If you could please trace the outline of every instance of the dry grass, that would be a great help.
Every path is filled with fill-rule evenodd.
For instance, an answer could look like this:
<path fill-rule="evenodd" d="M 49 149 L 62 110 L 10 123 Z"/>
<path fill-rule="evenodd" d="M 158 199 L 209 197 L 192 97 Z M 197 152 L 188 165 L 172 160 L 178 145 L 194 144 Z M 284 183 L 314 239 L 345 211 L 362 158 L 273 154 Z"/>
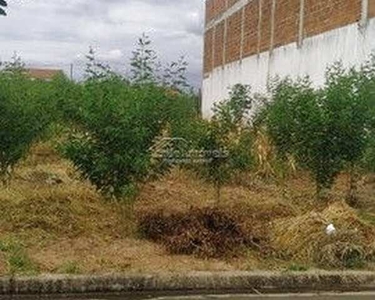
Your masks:
<path fill-rule="evenodd" d="M 366 224 L 358 217 L 357 213 L 346 204 L 342 202 L 334 202 L 322 211 L 314 211 L 292 218 L 281 219 L 274 223 L 272 243 L 274 249 L 278 249 L 278 254 L 285 259 L 291 259 L 306 262 L 315 262 L 319 265 L 324 267 L 344 267 L 346 263 L 345 258 L 345 252 L 351 249 L 358 249 L 364 259 L 371 251 L 369 245 L 375 236 L 375 228 Z M 325 228 L 332 223 L 337 229 L 337 233 L 332 236 L 325 235 Z"/>
<path fill-rule="evenodd" d="M 167 254 L 163 247 L 147 241 L 130 238 L 106 240 L 94 238 L 80 238 L 76 239 L 63 239 L 47 247 L 40 249 L 31 249 L 33 261 L 36 261 L 44 272 L 49 272 L 53 273 L 60 272 L 67 262 L 76 263 L 80 273 L 87 273 L 132 272 L 136 273 L 140 272 L 155 273 L 160 272 L 218 270 L 235 270 L 234 266 L 224 261 L 211 259 L 209 260 L 199 259 L 189 256 L 180 255 L 176 256 Z"/>
<path fill-rule="evenodd" d="M 162 211 L 146 214 L 140 219 L 138 227 L 144 237 L 153 241 L 162 243 L 171 254 L 186 254 L 195 255 L 201 257 L 214 257 L 218 258 L 233 257 L 237 256 L 244 247 L 255 248 L 262 248 L 263 244 L 267 245 L 266 237 L 253 227 L 244 227 L 244 221 L 239 214 L 232 210 L 208 207 L 201 209 L 196 208 L 191 209 L 187 212 L 175 213 L 166 213 Z"/>
<path fill-rule="evenodd" d="M 61 236 L 68 237 L 74 237 L 84 235 L 96 235 L 105 234 L 105 236 L 118 237 L 127 236 L 132 229 L 128 221 L 123 223 L 126 213 L 125 208 L 121 205 L 104 201 L 90 184 L 80 181 L 70 164 L 59 159 L 50 157 L 44 160 L 42 155 L 38 154 L 39 148 L 33 150 L 32 159 L 40 157 L 39 163 L 34 167 L 30 167 L 30 159 L 16 169 L 13 179 L 9 187 L 0 189 L 0 210 L 4 213 L 0 221 L 0 227 L 2 231 L 33 237 L 37 239 L 43 236 L 57 237 Z"/>
<path fill-rule="evenodd" d="M 15 240 L 21 257 L 0 250 L 0 274 L 9 273 L 12 268 L 22 273 L 28 265 L 33 265 L 33 271 L 59 273 L 155 272 L 172 271 L 222 270 L 288 269 L 296 263 L 308 266 L 331 266 L 337 268 L 357 266 L 356 262 L 374 257 L 375 197 L 375 180 L 370 175 L 360 182 L 358 191 L 360 202 L 358 211 L 350 208 L 341 200 L 345 197 L 348 178 L 344 175 L 340 177 L 331 194 L 328 203 L 317 203 L 314 194 L 314 188 L 307 175 L 300 172 L 281 185 L 276 181 L 249 175 L 243 176 L 237 183 L 223 188 L 221 203 L 216 203 L 214 189 L 189 172 L 177 169 L 162 179 L 145 185 L 134 207 L 108 201 L 102 198 L 89 183 L 82 181 L 69 163 L 60 159 L 49 143 L 36 145 L 27 160 L 18 167 L 8 188 L 0 187 L 0 241 L 9 239 Z M 205 259 L 183 255 L 170 255 L 163 246 L 141 239 L 136 232 L 135 219 L 160 211 L 169 214 L 185 214 L 192 209 L 202 209 L 214 207 L 238 215 L 245 229 L 261 237 L 269 243 L 266 255 L 260 255 L 258 249 L 249 249 L 237 257 L 223 257 L 219 259 Z M 335 224 L 339 234 L 328 238 L 323 231 L 330 222 Z M 132 208 L 136 214 L 132 218 Z"/>

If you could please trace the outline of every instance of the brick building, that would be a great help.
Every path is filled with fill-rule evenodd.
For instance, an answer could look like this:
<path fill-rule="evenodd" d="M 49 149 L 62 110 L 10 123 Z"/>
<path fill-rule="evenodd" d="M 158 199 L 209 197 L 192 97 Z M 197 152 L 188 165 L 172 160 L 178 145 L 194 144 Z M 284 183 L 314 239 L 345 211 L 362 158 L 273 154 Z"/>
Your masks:
<path fill-rule="evenodd" d="M 289 75 L 293 77 L 309 75 L 316 85 L 324 83 L 324 74 L 327 66 L 341 59 L 345 66 L 357 65 L 369 58 L 371 52 L 375 50 L 375 0 L 206 0 L 206 13 L 204 59 L 204 75 L 202 91 L 202 105 L 204 117 L 210 116 L 213 104 L 227 97 L 229 87 L 237 83 L 250 84 L 254 91 L 262 92 L 266 90 L 268 80 L 276 75 L 283 76 Z"/>

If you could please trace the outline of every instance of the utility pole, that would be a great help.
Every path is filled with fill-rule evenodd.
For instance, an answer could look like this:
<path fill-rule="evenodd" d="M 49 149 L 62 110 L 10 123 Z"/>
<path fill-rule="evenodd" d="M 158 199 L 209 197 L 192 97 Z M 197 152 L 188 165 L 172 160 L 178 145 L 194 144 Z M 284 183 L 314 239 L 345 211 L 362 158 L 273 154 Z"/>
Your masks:
<path fill-rule="evenodd" d="M 7 7 L 8 5 L 6 1 L 4 0 L 0 0 L 0 15 L 6 16 L 7 15 L 4 9 L 3 8 L 3 7 Z"/>
<path fill-rule="evenodd" d="M 70 65 L 70 77 L 71 81 L 73 81 L 74 75 L 74 67 L 73 63 L 71 64 Z"/>

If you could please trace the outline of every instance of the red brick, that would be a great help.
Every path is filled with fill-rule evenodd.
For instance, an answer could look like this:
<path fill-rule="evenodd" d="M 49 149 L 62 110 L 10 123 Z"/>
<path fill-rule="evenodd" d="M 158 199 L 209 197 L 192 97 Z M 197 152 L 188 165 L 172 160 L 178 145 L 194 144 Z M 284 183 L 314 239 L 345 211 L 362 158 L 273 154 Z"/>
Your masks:
<path fill-rule="evenodd" d="M 277 0 L 276 4 L 275 17 L 274 47 L 276 47 L 288 44 L 294 42 L 298 40 L 299 26 L 300 4 L 300 0 Z"/>
<path fill-rule="evenodd" d="M 241 42 L 242 32 L 241 33 L 242 25 L 242 10 L 239 10 L 228 18 L 227 23 L 227 31 L 226 48 L 225 52 L 226 56 L 226 63 L 232 62 L 240 59 L 241 46 Z"/>
<path fill-rule="evenodd" d="M 260 33 L 260 52 L 268 51 L 270 48 L 271 39 L 272 11 L 272 0 L 263 0 L 262 3 L 262 16 L 260 24 L 261 28 Z"/>
<path fill-rule="evenodd" d="M 369 0 L 369 17 L 371 18 L 375 17 L 375 0 Z"/>
<path fill-rule="evenodd" d="M 224 39 L 225 23 L 223 20 L 222 22 L 218 24 L 215 28 L 214 41 L 215 39 L 214 48 L 214 67 L 217 67 L 223 65 L 224 45 Z"/>
<path fill-rule="evenodd" d="M 207 32 L 205 38 L 205 62 L 204 66 L 205 72 L 209 72 L 212 68 L 212 64 L 217 67 L 223 64 L 223 60 L 227 63 L 240 59 L 241 46 L 242 28 L 243 25 L 243 55 L 248 56 L 256 54 L 258 50 L 261 52 L 268 51 L 270 47 L 272 34 L 274 34 L 274 48 L 278 47 L 298 41 L 300 15 L 300 0 L 276 0 L 274 27 L 274 32 L 271 34 L 272 26 L 272 12 L 273 0 L 251 0 L 245 7 L 245 18 L 242 25 L 242 10 L 236 12 L 226 20 L 227 26 L 226 44 L 224 46 L 224 40 L 225 22 L 216 25 L 216 30 Z M 310 37 L 334 29 L 358 22 L 361 17 L 362 5 L 362 0 L 305 0 L 304 21 L 304 37 Z M 225 10 L 236 4 L 239 0 L 207 0 L 206 7 L 206 20 L 219 19 Z M 369 18 L 375 18 L 375 0 L 369 0 Z M 262 18 L 258 19 L 261 11 Z M 215 42 L 212 46 L 212 38 Z M 260 2 L 262 4 L 260 12 Z"/>
<path fill-rule="evenodd" d="M 315 35 L 344 26 L 357 22 L 361 17 L 362 6 L 361 5 L 362 0 L 306 0 L 305 5 L 305 18 L 304 22 L 305 28 L 304 27 L 305 36 L 307 37 Z"/>
<path fill-rule="evenodd" d="M 228 8 L 229 8 L 236 4 L 239 0 L 228 0 Z"/>
<path fill-rule="evenodd" d="M 213 61 L 213 29 L 209 29 L 205 34 L 204 39 L 204 73 L 208 73 L 212 71 Z"/>
<path fill-rule="evenodd" d="M 213 4 L 215 0 L 206 0 L 206 10 L 205 14 L 206 24 L 213 19 L 214 12 L 214 8 Z"/>
<path fill-rule="evenodd" d="M 253 55 L 257 53 L 258 45 L 258 35 L 259 13 L 259 0 L 255 0 L 250 2 L 246 5 L 245 10 L 244 33 L 244 56 L 249 56 Z"/>
<path fill-rule="evenodd" d="M 213 0 L 213 12 L 214 10 L 213 16 L 214 18 L 218 18 L 222 13 L 226 11 L 227 7 L 226 6 L 226 0 Z"/>

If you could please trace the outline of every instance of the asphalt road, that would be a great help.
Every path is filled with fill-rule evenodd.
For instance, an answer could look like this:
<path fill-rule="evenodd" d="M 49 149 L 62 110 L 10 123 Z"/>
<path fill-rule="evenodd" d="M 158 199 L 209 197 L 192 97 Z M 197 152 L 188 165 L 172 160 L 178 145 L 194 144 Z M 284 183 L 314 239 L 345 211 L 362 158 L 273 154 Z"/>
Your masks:
<path fill-rule="evenodd" d="M 98 296 L 94 296 L 74 298 L 69 297 L 59 298 L 39 298 L 45 300 L 268 300 L 266 299 L 273 300 L 375 300 L 375 293 L 349 293 L 347 294 L 304 294 L 298 295 L 294 294 L 276 295 L 266 295 L 262 296 L 252 295 L 224 295 L 216 296 L 218 295 L 192 296 L 194 295 L 186 296 L 155 297 L 149 296 L 141 296 L 133 297 L 128 295 L 124 296 L 111 296 L 107 297 L 102 295 Z M 17 300 L 28 300 L 32 298 L 20 298 L 14 297 L 8 299 Z M 31 299 L 38 299 L 38 297 L 34 297 Z"/>
<path fill-rule="evenodd" d="M 263 296 L 243 295 L 214 296 L 178 297 L 174 297 L 158 298 L 158 300 L 262 300 L 266 299 L 273 300 L 331 300 L 375 300 L 375 293 L 365 293 L 355 294 L 329 294 L 311 295 L 313 294 L 297 295 L 290 294 L 284 295 L 267 295 Z"/>

